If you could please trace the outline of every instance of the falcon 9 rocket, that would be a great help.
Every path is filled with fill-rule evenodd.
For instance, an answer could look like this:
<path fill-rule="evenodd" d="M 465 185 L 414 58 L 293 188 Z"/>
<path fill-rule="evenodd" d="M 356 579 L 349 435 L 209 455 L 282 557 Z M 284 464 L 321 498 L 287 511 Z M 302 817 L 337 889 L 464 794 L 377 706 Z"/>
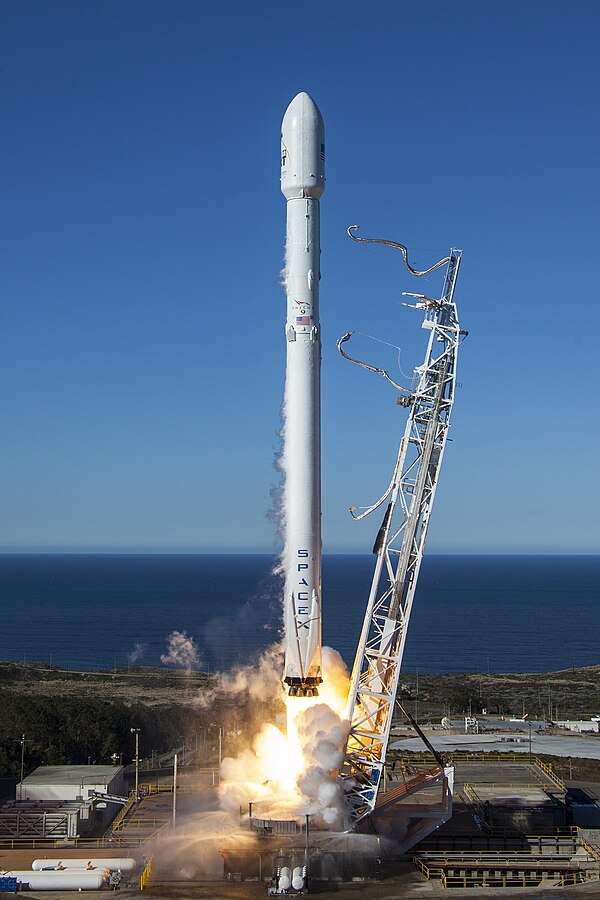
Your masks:
<path fill-rule="evenodd" d="M 309 95 L 302 92 L 293 99 L 284 115 L 281 140 L 281 187 L 287 206 L 285 282 L 287 302 L 286 337 L 287 357 L 286 362 L 284 455 L 285 483 L 284 491 L 285 655 L 284 681 L 289 687 L 289 695 L 299 697 L 316 696 L 322 679 L 321 658 L 321 573 L 320 388 L 321 347 L 319 317 L 320 245 L 320 201 L 325 185 L 324 125 L 320 111 Z"/>

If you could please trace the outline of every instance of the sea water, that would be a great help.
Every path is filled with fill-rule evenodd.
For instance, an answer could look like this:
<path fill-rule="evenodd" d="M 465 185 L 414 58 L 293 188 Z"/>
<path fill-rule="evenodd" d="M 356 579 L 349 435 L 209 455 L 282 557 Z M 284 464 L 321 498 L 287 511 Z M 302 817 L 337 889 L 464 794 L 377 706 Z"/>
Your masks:
<path fill-rule="evenodd" d="M 225 670 L 250 661 L 282 635 L 281 580 L 273 571 L 277 560 L 270 555 L 0 554 L 0 660 L 36 662 L 77 669 L 100 669 L 138 665 L 159 666 L 168 649 L 169 636 L 176 630 L 193 641 L 198 657 L 197 668 L 210 671 Z M 542 672 L 600 663 L 600 556 L 497 556 L 429 555 L 424 558 L 411 617 L 403 668 L 413 672 Z M 353 661 L 371 581 L 374 557 L 359 555 L 325 555 L 323 570 L 323 640 L 339 651 L 350 667 Z"/>

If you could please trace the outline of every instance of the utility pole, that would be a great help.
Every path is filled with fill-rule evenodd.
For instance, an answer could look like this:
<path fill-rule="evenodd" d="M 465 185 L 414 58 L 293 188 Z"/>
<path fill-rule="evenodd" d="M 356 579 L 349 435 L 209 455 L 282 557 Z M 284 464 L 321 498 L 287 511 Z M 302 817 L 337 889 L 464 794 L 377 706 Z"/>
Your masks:
<path fill-rule="evenodd" d="M 222 758 L 223 736 L 223 727 L 221 724 L 219 727 L 218 739 L 219 757 L 219 783 L 220 785 L 221 773 Z"/>
<path fill-rule="evenodd" d="M 21 745 L 21 769 L 19 789 L 19 800 L 22 800 L 22 793 L 24 774 L 24 765 L 25 739 L 25 735 L 23 733 L 20 741 Z"/>
<path fill-rule="evenodd" d="M 415 720 L 418 724 L 419 718 L 418 714 L 419 694 L 419 670 L 417 667 L 416 674 L 416 688 L 415 711 Z"/>
<path fill-rule="evenodd" d="M 174 759 L 173 789 L 173 799 L 172 822 L 172 826 L 175 830 L 176 822 L 176 811 L 177 789 L 178 760 L 178 754 L 175 752 Z"/>
<path fill-rule="evenodd" d="M 139 740 L 140 728 L 131 727 L 130 732 L 135 735 L 135 792 L 136 804 L 139 800 Z"/>
<path fill-rule="evenodd" d="M 305 866 L 306 876 L 305 887 L 308 888 L 309 872 L 309 828 L 310 814 L 306 814 L 306 835 L 305 858 Z"/>

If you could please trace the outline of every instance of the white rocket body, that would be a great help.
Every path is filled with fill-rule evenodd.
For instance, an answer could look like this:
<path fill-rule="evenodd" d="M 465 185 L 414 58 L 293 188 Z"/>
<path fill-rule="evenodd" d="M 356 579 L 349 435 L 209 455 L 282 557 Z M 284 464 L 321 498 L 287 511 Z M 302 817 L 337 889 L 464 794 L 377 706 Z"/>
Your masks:
<path fill-rule="evenodd" d="M 287 299 L 286 340 L 285 435 L 284 465 L 285 471 L 284 506 L 285 534 L 284 562 L 285 576 L 285 627 L 286 649 L 284 680 L 291 696 L 315 696 L 322 680 L 321 657 L 321 573 L 320 384 L 321 349 L 319 313 L 320 247 L 320 198 L 325 188 L 323 119 L 316 105 L 306 93 L 299 93 L 286 110 L 282 125 L 281 166 L 281 189 L 287 202 L 285 286 Z"/>

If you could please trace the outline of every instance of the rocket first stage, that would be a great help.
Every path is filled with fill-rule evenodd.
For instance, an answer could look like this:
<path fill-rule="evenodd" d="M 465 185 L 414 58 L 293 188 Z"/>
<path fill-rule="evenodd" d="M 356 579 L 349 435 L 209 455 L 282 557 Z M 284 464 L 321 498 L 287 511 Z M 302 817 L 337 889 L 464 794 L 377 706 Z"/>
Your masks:
<path fill-rule="evenodd" d="M 285 470 L 284 510 L 285 528 L 284 566 L 285 578 L 285 682 L 289 687 L 289 696 L 306 697 L 315 696 L 322 681 L 321 656 L 321 556 L 320 421 L 320 382 L 321 348 L 319 317 L 320 243 L 320 200 L 325 188 L 324 143 L 324 124 L 319 110 L 308 94 L 301 92 L 292 100 L 283 118 L 281 145 L 281 188 L 287 204 L 285 283 L 287 301 L 286 337 L 285 438 L 284 462 Z"/>

